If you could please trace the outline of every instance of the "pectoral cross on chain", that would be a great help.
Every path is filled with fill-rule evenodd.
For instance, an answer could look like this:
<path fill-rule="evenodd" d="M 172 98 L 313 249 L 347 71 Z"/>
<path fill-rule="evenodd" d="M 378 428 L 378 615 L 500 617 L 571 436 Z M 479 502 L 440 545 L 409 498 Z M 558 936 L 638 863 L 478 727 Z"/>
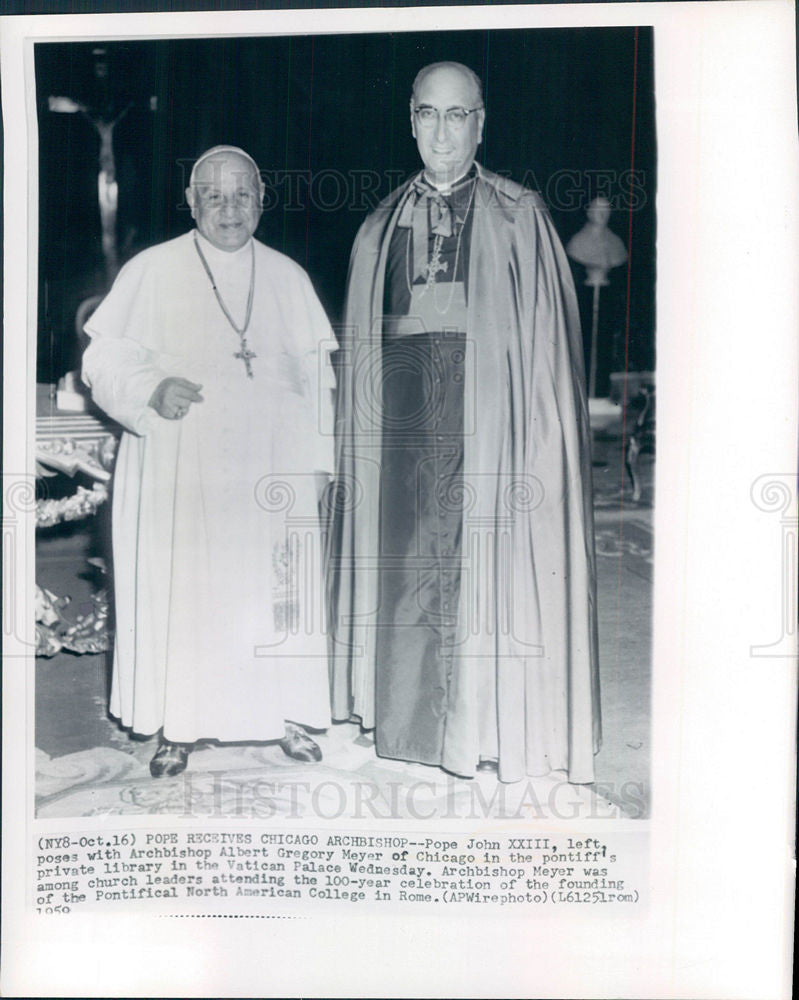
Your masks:
<path fill-rule="evenodd" d="M 429 287 L 435 283 L 437 273 L 442 272 L 447 272 L 448 268 L 448 261 L 441 261 L 441 254 L 443 239 L 441 235 L 436 235 L 434 241 L 433 249 L 430 261 L 427 267 L 426 285 Z"/>
<path fill-rule="evenodd" d="M 234 357 L 243 361 L 246 369 L 247 376 L 250 378 L 254 377 L 250 360 L 258 356 L 250 350 L 247 344 L 246 338 L 242 336 L 241 341 L 241 350 L 235 353 Z"/>

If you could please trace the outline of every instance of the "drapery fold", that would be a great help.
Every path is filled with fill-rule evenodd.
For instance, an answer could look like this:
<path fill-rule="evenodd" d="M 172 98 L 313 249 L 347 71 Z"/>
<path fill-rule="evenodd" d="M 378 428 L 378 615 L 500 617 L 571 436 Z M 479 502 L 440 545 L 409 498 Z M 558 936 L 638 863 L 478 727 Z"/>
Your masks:
<path fill-rule="evenodd" d="M 456 653 L 448 699 L 441 765 L 457 774 L 473 775 L 478 761 L 496 742 L 500 778 L 506 782 L 563 768 L 572 782 L 593 781 L 593 756 L 600 742 L 595 583 L 589 433 L 578 313 L 569 265 L 540 196 L 478 167 L 469 268 L 464 400 L 463 531 Z M 361 227 L 352 252 L 340 360 L 336 416 L 338 496 L 333 526 L 333 561 L 330 581 L 333 718 L 359 717 L 366 728 L 375 726 L 375 626 L 377 622 L 382 430 L 382 313 L 388 245 L 411 182 L 388 197 Z"/>

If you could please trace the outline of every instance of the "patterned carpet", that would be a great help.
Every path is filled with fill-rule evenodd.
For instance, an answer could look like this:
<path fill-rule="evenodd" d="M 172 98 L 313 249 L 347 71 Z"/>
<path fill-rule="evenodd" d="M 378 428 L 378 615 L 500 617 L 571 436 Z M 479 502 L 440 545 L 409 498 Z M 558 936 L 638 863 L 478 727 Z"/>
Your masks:
<path fill-rule="evenodd" d="M 651 639 L 652 589 L 654 566 L 653 505 L 653 466 L 649 458 L 641 459 L 642 492 L 640 501 L 633 503 L 630 483 L 623 473 L 620 439 L 595 436 L 594 503 L 596 538 L 603 745 L 596 759 L 597 789 L 620 807 L 629 818 L 645 818 L 650 812 Z"/>
<path fill-rule="evenodd" d="M 276 745 L 201 745 L 190 757 L 188 770 L 175 778 L 152 780 L 147 765 L 157 744 L 155 739 L 134 743 L 120 733 L 120 749 L 98 747 L 52 758 L 37 749 L 37 814 L 40 818 L 132 814 L 168 814 L 189 818 L 256 818 L 339 819 L 371 822 L 395 819 L 459 819 L 612 818 L 620 813 L 614 805 L 588 787 L 573 786 L 556 774 L 507 785 L 500 784 L 492 774 L 480 774 L 474 781 L 448 776 L 438 768 L 376 758 L 370 741 L 360 735 L 359 727 L 345 722 L 317 737 L 325 757 L 319 765 L 291 761 Z"/>
<path fill-rule="evenodd" d="M 288 759 L 276 744 L 201 744 L 191 756 L 188 771 L 173 779 L 152 780 L 147 769 L 156 741 L 132 739 L 106 715 L 108 668 L 106 656 L 61 654 L 37 661 L 36 710 L 37 816 L 46 817 L 133 814 L 167 814 L 200 817 L 283 817 L 363 820 L 504 817 L 508 819 L 646 817 L 649 811 L 650 640 L 652 560 L 652 468 L 642 461 L 644 490 L 640 502 L 632 503 L 629 483 L 623 480 L 619 438 L 597 436 L 594 447 L 601 670 L 604 745 L 596 760 L 597 782 L 592 786 L 571 786 L 560 772 L 504 786 L 489 772 L 472 780 L 456 778 L 436 768 L 377 758 L 371 738 L 352 724 L 335 725 L 317 738 L 325 756 L 320 764 L 303 764 Z M 39 533 L 37 581 L 60 595 L 70 594 L 73 614 L 84 613 L 98 581 L 84 559 L 102 550 L 107 538 L 107 513 L 86 524 Z"/>

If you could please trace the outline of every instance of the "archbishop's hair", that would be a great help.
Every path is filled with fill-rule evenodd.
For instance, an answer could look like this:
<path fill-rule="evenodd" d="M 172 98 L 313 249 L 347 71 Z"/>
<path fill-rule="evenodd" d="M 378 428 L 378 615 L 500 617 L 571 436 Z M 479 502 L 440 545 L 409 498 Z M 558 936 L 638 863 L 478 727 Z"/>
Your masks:
<path fill-rule="evenodd" d="M 460 71 L 469 79 L 475 89 L 479 106 L 484 104 L 482 81 L 479 76 L 469 67 L 461 63 L 453 61 L 442 61 L 427 65 L 421 68 L 414 79 L 412 87 L 411 100 L 415 99 L 416 93 L 418 88 L 424 79 L 432 72 L 442 68 L 448 68 Z"/>

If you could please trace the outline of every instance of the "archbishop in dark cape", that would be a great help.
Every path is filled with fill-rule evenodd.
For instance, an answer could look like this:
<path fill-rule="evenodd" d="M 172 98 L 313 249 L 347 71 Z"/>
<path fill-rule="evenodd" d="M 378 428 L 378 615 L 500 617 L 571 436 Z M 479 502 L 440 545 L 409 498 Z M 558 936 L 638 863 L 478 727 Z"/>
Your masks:
<path fill-rule="evenodd" d="M 593 759 L 600 742 L 594 549 L 588 421 L 578 312 L 568 261 L 540 196 L 473 163 L 484 120 L 480 82 L 467 67 L 445 62 L 424 68 L 415 80 L 411 104 L 412 128 L 426 169 L 387 197 L 361 226 L 352 253 L 340 360 L 337 406 L 337 501 L 331 537 L 332 706 L 334 719 L 358 718 L 375 736 L 378 755 L 440 766 L 460 776 L 495 767 L 503 782 L 563 769 L 576 784 L 594 781 Z"/>

